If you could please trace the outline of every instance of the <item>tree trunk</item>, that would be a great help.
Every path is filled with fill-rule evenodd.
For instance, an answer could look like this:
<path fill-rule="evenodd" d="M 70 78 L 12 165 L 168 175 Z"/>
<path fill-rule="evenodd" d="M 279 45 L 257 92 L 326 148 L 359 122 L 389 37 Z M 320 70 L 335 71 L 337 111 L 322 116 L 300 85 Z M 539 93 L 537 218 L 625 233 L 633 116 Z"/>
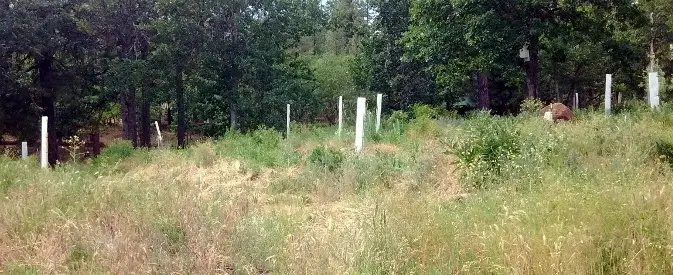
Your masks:
<path fill-rule="evenodd" d="M 486 110 L 490 108 L 489 84 L 489 77 L 488 73 L 484 72 L 482 72 L 478 74 L 478 92 L 479 108 L 483 110 Z"/>
<path fill-rule="evenodd" d="M 186 120 L 186 106 L 184 94 L 184 85 L 183 76 L 184 70 L 183 65 L 178 63 L 176 66 L 176 91 L 177 115 L 177 126 L 178 148 L 186 148 L 186 133 L 187 129 Z"/>
<path fill-rule="evenodd" d="M 556 103 L 561 103 L 560 91 L 559 90 L 559 85 L 558 81 L 554 81 L 554 85 L 556 97 Z"/>
<path fill-rule="evenodd" d="M 100 136 L 100 132 L 99 129 L 96 128 L 90 135 L 90 141 L 92 145 L 92 156 L 95 157 L 99 156 L 101 152 Z"/>
<path fill-rule="evenodd" d="M 453 89 L 451 89 L 451 93 L 446 93 L 444 94 L 445 108 L 448 112 L 449 111 L 453 109 L 453 103 L 450 95 L 453 94 Z"/>
<path fill-rule="evenodd" d="M 142 91 L 141 105 L 140 120 L 140 146 L 142 147 L 149 148 L 151 145 L 151 132 L 150 109 L 150 91 L 149 87 L 144 87 Z"/>
<path fill-rule="evenodd" d="M 230 104 L 229 113 L 230 111 L 230 130 L 237 130 L 238 128 L 238 120 L 236 107 L 237 104 L 233 99 Z"/>
<path fill-rule="evenodd" d="M 236 73 L 229 81 L 230 93 L 229 98 L 229 103 L 230 125 L 230 130 L 237 130 L 239 125 L 238 122 L 238 90 L 239 80 Z"/>
<path fill-rule="evenodd" d="M 58 159 L 59 139 L 57 135 L 56 127 L 55 104 L 55 93 L 53 85 L 53 55 L 48 52 L 42 52 L 37 61 L 38 78 L 39 86 L 43 89 L 42 104 L 43 111 L 42 115 L 48 117 L 48 161 L 51 167 L 55 166 Z"/>
<path fill-rule="evenodd" d="M 134 147 L 137 147 L 138 143 L 137 132 L 137 108 L 136 93 L 135 88 L 130 88 L 122 92 L 121 101 L 122 130 L 123 129 L 122 135 L 122 139 L 131 141 Z"/>
<path fill-rule="evenodd" d="M 530 40 L 529 51 L 530 61 L 526 62 L 525 66 L 526 70 L 526 82 L 528 94 L 529 98 L 539 98 L 539 44 L 538 37 L 532 37 Z"/>
<path fill-rule="evenodd" d="M 168 107 L 166 111 L 166 121 L 169 128 L 172 124 L 173 120 L 173 117 L 172 112 L 170 107 Z"/>

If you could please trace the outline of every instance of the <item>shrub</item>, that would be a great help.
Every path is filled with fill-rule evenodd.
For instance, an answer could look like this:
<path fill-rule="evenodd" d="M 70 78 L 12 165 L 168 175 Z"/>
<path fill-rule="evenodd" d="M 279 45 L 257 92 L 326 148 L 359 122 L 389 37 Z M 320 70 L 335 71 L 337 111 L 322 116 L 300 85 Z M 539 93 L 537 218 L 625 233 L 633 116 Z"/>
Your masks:
<path fill-rule="evenodd" d="M 520 134 L 512 119 L 504 118 L 494 118 L 485 113 L 481 113 L 474 116 L 475 117 L 465 123 L 465 127 L 466 135 L 454 141 L 451 145 L 454 155 L 458 157 L 459 161 L 459 166 L 463 169 L 466 180 L 472 184 L 472 187 L 479 188 L 484 188 L 498 179 L 505 165 L 517 155 L 520 151 Z"/>
<path fill-rule="evenodd" d="M 409 115 L 406 111 L 393 111 L 391 115 L 385 120 L 383 124 L 385 128 L 392 129 L 401 129 L 401 126 L 405 124 L 409 121 Z"/>
<path fill-rule="evenodd" d="M 423 118 L 421 119 L 415 119 L 407 125 L 407 135 L 411 138 L 420 138 L 435 137 L 439 136 L 441 130 L 440 126 L 437 121 L 432 119 Z"/>
<path fill-rule="evenodd" d="M 10 147 L 4 147 L 3 147 L 1 152 L 0 150 L 0 156 L 5 156 L 11 159 L 15 159 L 19 157 L 20 155 L 20 151 L 19 153 L 18 149 Z"/>
<path fill-rule="evenodd" d="M 245 134 L 234 131 L 229 132 L 222 138 L 216 142 L 214 151 L 215 155 L 233 157 L 241 160 L 245 160 L 246 164 L 254 166 L 269 167 L 273 167 L 281 165 L 292 165 L 298 163 L 301 159 L 300 153 L 288 149 L 287 146 L 281 146 L 281 134 L 270 128 L 261 127 L 258 130 Z"/>
<path fill-rule="evenodd" d="M 112 143 L 105 148 L 100 155 L 97 160 L 100 163 L 114 163 L 132 156 L 134 151 L 134 147 L 130 141 L 118 141 L 113 143 Z"/>
<path fill-rule="evenodd" d="M 332 172 L 340 168 L 345 158 L 342 152 L 336 150 L 332 148 L 324 147 L 316 147 L 312 152 L 309 158 L 310 163 L 314 165 L 325 169 Z"/>
<path fill-rule="evenodd" d="M 526 99 L 522 102 L 520 106 L 520 110 L 522 115 L 537 115 L 542 108 L 544 107 L 544 103 L 538 99 L 537 98 L 535 99 Z"/>
<path fill-rule="evenodd" d="M 261 127 L 252 133 L 252 140 L 258 145 L 264 148 L 271 149 L 278 148 L 280 143 L 281 138 L 280 134 L 276 131 L 270 128 L 265 127 Z"/>
<path fill-rule="evenodd" d="M 214 150 L 214 146 L 212 142 L 205 142 L 199 144 L 192 149 L 193 156 L 199 166 L 204 167 L 209 167 L 213 165 L 217 161 L 219 157 L 217 155 Z"/>
<path fill-rule="evenodd" d="M 434 107 L 429 105 L 423 104 L 414 104 L 412 107 L 413 114 L 415 119 L 437 119 L 439 116 L 440 112 Z"/>
<path fill-rule="evenodd" d="M 649 105 L 644 100 L 636 99 L 629 99 L 631 100 L 627 100 L 620 104 L 618 104 L 613 108 L 613 112 L 616 114 L 624 113 L 635 114 L 645 113 L 649 111 L 650 109 Z"/>

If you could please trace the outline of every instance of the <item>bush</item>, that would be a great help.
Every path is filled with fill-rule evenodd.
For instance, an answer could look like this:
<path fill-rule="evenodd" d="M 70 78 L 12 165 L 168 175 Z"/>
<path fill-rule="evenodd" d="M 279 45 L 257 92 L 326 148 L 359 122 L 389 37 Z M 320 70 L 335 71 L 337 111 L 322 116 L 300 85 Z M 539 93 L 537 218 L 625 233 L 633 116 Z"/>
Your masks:
<path fill-rule="evenodd" d="M 316 147 L 312 152 L 309 158 L 310 163 L 314 165 L 325 169 L 332 172 L 340 168 L 345 158 L 342 152 L 336 150 L 332 148 L 324 147 Z"/>
<path fill-rule="evenodd" d="M 215 144 L 214 155 L 219 156 L 231 157 L 244 160 L 246 164 L 253 166 L 268 167 L 274 167 L 284 165 L 293 165 L 301 161 L 301 157 L 299 153 L 291 150 L 286 146 L 281 146 L 282 135 L 278 132 L 270 128 L 262 127 L 257 130 L 249 133 L 244 134 L 234 131 L 227 132 L 224 137 L 218 140 Z"/>
<path fill-rule="evenodd" d="M 123 140 L 125 141 L 119 141 L 112 143 L 106 147 L 98 158 L 97 161 L 105 163 L 114 163 L 130 157 L 134 154 L 134 148 L 131 142 Z"/>
<path fill-rule="evenodd" d="M 520 110 L 522 115 L 532 115 L 537 116 L 540 111 L 544 106 L 544 103 L 540 100 L 536 98 L 537 99 L 525 99 L 520 106 Z"/>
<path fill-rule="evenodd" d="M 414 104 L 412 107 L 413 114 L 415 119 L 436 119 L 439 117 L 440 113 L 435 107 L 429 105 L 423 104 Z"/>
<path fill-rule="evenodd" d="M 5 156 L 11 159 L 16 159 L 20 157 L 20 153 L 18 149 L 17 148 L 7 147 L 3 147 L 1 151 L 0 150 L 0 155 Z"/>
<path fill-rule="evenodd" d="M 441 128 L 437 121 L 432 119 L 423 118 L 421 119 L 415 119 L 406 126 L 406 132 L 408 137 L 416 139 L 419 138 L 436 137 L 440 136 Z"/>
<path fill-rule="evenodd" d="M 475 117 L 465 123 L 465 127 L 466 135 L 452 142 L 451 146 L 454 154 L 459 160 L 459 164 L 465 173 L 466 180 L 472 184 L 472 187 L 479 188 L 484 188 L 498 179 L 501 175 L 503 169 L 520 151 L 520 134 L 512 119 L 508 118 L 495 118 L 485 113 L 481 113 L 474 116 Z"/>
<path fill-rule="evenodd" d="M 265 127 L 261 127 L 252 133 L 252 138 L 255 143 L 263 148 L 272 149 L 278 148 L 280 143 L 281 138 L 280 134 L 276 131 L 272 129 Z"/>
<path fill-rule="evenodd" d="M 409 115 L 406 111 L 393 111 L 391 115 L 386 119 L 384 123 L 384 127 L 389 128 L 396 128 L 394 127 L 400 128 L 401 124 L 406 124 L 409 120 Z"/>
<path fill-rule="evenodd" d="M 627 100 L 620 104 L 618 104 L 613 108 L 613 112 L 616 114 L 626 113 L 631 114 L 640 114 L 645 113 L 650 111 L 650 106 L 644 100 L 636 99 Z"/>

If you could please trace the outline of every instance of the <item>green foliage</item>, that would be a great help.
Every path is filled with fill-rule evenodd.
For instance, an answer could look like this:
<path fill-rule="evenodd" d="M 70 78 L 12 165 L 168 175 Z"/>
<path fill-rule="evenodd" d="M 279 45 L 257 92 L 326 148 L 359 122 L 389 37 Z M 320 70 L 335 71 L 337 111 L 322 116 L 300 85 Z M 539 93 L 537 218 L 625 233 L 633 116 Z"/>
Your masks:
<path fill-rule="evenodd" d="M 320 274 L 323 270 L 370 273 L 468 273 L 603 274 L 620 273 L 635 274 L 646 273 L 669 274 L 670 227 L 673 192 L 669 185 L 673 170 L 665 161 L 673 155 L 673 135 L 660 116 L 669 112 L 663 105 L 660 111 L 605 116 L 602 111 L 582 113 L 582 119 L 571 123 L 550 124 L 533 117 L 494 117 L 478 112 L 472 118 L 442 125 L 441 138 L 450 137 L 457 142 L 464 140 L 457 155 L 476 150 L 474 161 L 488 167 L 481 170 L 463 164 L 463 159 L 442 153 L 454 143 L 442 145 L 435 137 L 402 138 L 395 144 L 366 144 L 362 154 L 352 154 L 352 141 L 335 137 L 333 126 L 296 125 L 296 140 L 278 139 L 272 130 L 261 129 L 259 133 L 230 133 L 224 138 L 184 150 L 164 149 L 150 152 L 151 162 L 139 162 L 145 151 L 138 150 L 123 163 L 131 162 L 132 170 L 103 173 L 108 168 L 67 163 L 45 171 L 34 161 L 26 162 L 0 157 L 0 185 L 9 182 L 8 191 L 0 196 L 0 221 L 10 234 L 4 236 L 2 250 L 13 251 L 0 269 L 7 274 L 74 273 L 129 273 L 151 266 L 151 273 L 245 273 Z M 273 160 L 283 163 L 289 152 L 299 151 L 309 160 L 286 167 L 265 167 L 260 175 L 245 169 L 260 162 L 251 150 L 261 146 Z M 330 171 L 317 163 L 327 163 L 330 148 L 344 148 L 341 168 Z M 39 244 L 47 248 L 40 257 L 24 248 L 36 239 L 53 241 Z M 99 240 L 122 236 L 127 244 L 110 249 Z M 211 154 L 226 158 L 222 165 L 208 165 Z M 226 163 L 244 161 L 244 171 L 235 171 Z M 385 129 L 380 134 L 387 143 L 394 134 Z M 216 260 L 201 262 L 204 256 Z M 63 259 L 54 265 L 54 257 Z"/>
<path fill-rule="evenodd" d="M 521 87 L 525 88 L 529 96 L 550 101 L 555 98 L 568 104 L 577 89 L 589 94 L 583 105 L 600 105 L 601 80 L 606 72 L 612 72 L 616 77 L 614 81 L 616 86 L 628 87 L 629 96 L 635 96 L 642 79 L 642 71 L 647 61 L 642 37 L 648 32 L 644 15 L 639 6 L 631 1 L 615 1 L 605 4 L 594 1 L 582 1 L 558 3 L 553 9 L 534 1 L 510 1 L 506 8 L 498 1 L 473 1 L 469 0 L 453 1 L 417 0 L 411 2 L 411 23 L 402 40 L 407 58 L 425 63 L 436 77 L 435 83 L 447 102 L 452 102 L 465 95 L 474 95 L 479 85 L 473 83 L 476 75 L 488 73 L 491 104 L 515 113 L 523 96 Z M 525 44 L 529 50 L 531 66 L 540 68 L 529 70 L 518 56 L 519 51 Z M 593 66 L 583 66 L 589 62 Z"/>
<path fill-rule="evenodd" d="M 521 114 L 532 116 L 537 116 L 540 111 L 544 106 L 544 104 L 541 100 L 537 99 L 525 99 L 522 103 L 520 109 Z"/>
<path fill-rule="evenodd" d="M 19 155 L 21 154 L 17 148 L 9 147 L 4 147 L 4 145 L 1 152 L 0 150 L 0 156 L 4 156 L 11 159 L 15 159 L 21 156 Z"/>
<path fill-rule="evenodd" d="M 415 119 L 436 119 L 439 117 L 439 113 L 435 107 L 425 104 L 413 104 L 412 109 L 413 115 Z"/>
<path fill-rule="evenodd" d="M 625 100 L 622 104 L 617 104 L 614 109 L 615 114 L 629 114 L 633 115 L 646 113 L 651 109 L 649 105 L 644 101 L 635 99 Z"/>
<path fill-rule="evenodd" d="M 100 156 L 95 160 L 95 163 L 106 165 L 112 165 L 123 160 L 128 158 L 132 156 L 134 152 L 133 144 L 129 141 L 117 141 L 107 145 L 107 147 L 102 151 Z"/>
<path fill-rule="evenodd" d="M 165 242 L 161 242 L 165 244 L 165 248 L 170 255 L 175 255 L 179 253 L 187 244 L 187 235 L 184 229 L 178 224 L 174 222 L 165 221 L 159 223 L 156 225 L 161 233 L 165 239 Z"/>
<path fill-rule="evenodd" d="M 241 263 L 253 266 L 255 269 L 264 271 L 276 269 L 280 267 L 272 264 L 282 260 L 277 257 L 282 253 L 285 240 L 290 237 L 294 230 L 294 223 L 287 217 L 276 215 L 267 217 L 250 217 L 243 220 L 238 224 L 231 238 L 235 253 L 234 257 Z M 268 261 L 274 257 L 274 261 Z"/>
<path fill-rule="evenodd" d="M 654 157 L 666 162 L 673 166 L 673 141 L 661 139 L 661 140 L 656 141 L 654 147 Z"/>
<path fill-rule="evenodd" d="M 227 156 L 243 159 L 253 167 L 257 166 L 272 167 L 293 165 L 301 161 L 301 155 L 284 146 L 281 146 L 282 134 L 270 128 L 260 127 L 258 130 L 243 134 L 239 132 L 229 132 L 215 143 L 215 151 L 218 155 Z"/>
<path fill-rule="evenodd" d="M 314 77 L 318 84 L 318 88 L 316 91 L 322 102 L 336 102 L 336 98 L 339 96 L 344 96 L 344 98 L 351 98 L 356 96 L 356 87 L 354 86 L 349 65 L 352 62 L 353 56 L 349 55 L 345 55 L 323 54 L 314 58 L 311 63 Z"/>
<path fill-rule="evenodd" d="M 314 165 L 318 167 L 322 168 L 330 172 L 333 172 L 341 168 L 343 162 L 345 158 L 342 152 L 328 147 L 321 146 L 314 149 L 309 157 L 309 162 Z"/>
<path fill-rule="evenodd" d="M 45 274 L 45 273 L 40 267 L 36 266 L 29 265 L 23 264 L 9 264 L 2 268 L 2 270 L 7 273 L 5 274 L 14 275 L 38 275 Z"/>
<path fill-rule="evenodd" d="M 269 149 L 273 149 L 278 148 L 281 140 L 281 137 L 278 132 L 272 129 L 264 127 L 262 127 L 257 130 L 251 133 L 251 137 L 254 144 L 263 148 Z"/>
<path fill-rule="evenodd" d="M 450 116 L 450 113 L 441 108 L 425 104 L 415 104 L 411 107 L 413 119 L 401 126 L 401 130 L 406 130 L 406 134 L 412 138 L 429 137 L 437 137 L 440 133 L 440 128 L 437 119 L 445 115 Z M 404 117 L 405 116 L 400 113 L 400 116 Z"/>
<path fill-rule="evenodd" d="M 434 80 L 434 75 L 428 72 L 428 63 L 423 60 L 405 58 L 405 45 L 399 41 L 412 23 L 409 10 L 412 1 L 373 1 L 371 4 L 378 14 L 373 21 L 371 36 L 362 42 L 361 51 L 357 54 L 352 67 L 355 82 L 360 89 L 385 94 L 385 108 L 393 110 L 404 110 L 417 103 L 436 104 L 439 96 Z"/>
<path fill-rule="evenodd" d="M 78 271 L 82 266 L 84 264 L 92 258 L 92 254 L 89 249 L 80 245 L 74 245 L 70 250 L 67 260 L 67 265 L 69 270 L 74 271 Z"/>
<path fill-rule="evenodd" d="M 213 165 L 218 160 L 218 156 L 214 151 L 212 142 L 205 142 L 199 144 L 192 148 L 191 152 L 193 153 L 196 160 L 199 166 L 204 167 L 209 167 Z"/>
<path fill-rule="evenodd" d="M 409 113 L 401 110 L 395 110 L 397 111 L 393 111 L 389 117 L 385 119 L 383 123 L 383 127 L 388 128 L 400 129 L 402 125 L 404 125 L 409 122 L 410 116 L 409 118 Z"/>
<path fill-rule="evenodd" d="M 521 135 L 512 118 L 494 118 L 485 113 L 480 113 L 464 124 L 465 132 L 464 136 L 453 141 L 451 145 L 451 151 L 459 160 L 459 164 L 465 173 L 465 179 L 475 188 L 488 188 L 498 183 L 506 165 L 516 157 L 521 151 Z"/>

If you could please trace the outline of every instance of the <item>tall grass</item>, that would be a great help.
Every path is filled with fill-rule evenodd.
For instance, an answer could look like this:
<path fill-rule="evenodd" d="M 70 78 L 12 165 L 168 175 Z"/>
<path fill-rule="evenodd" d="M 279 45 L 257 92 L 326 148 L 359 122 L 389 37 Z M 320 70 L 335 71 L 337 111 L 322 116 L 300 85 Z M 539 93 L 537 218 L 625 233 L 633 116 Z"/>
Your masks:
<path fill-rule="evenodd" d="M 656 114 L 637 109 L 607 117 L 603 114 L 581 113 L 575 122 L 552 124 L 535 117 L 495 118 L 480 113 L 465 121 L 441 123 L 421 107 L 414 115 L 397 114 L 385 121 L 382 133 L 367 136 L 364 153 L 355 155 L 348 129 L 338 139 L 335 127 L 295 126 L 289 139 L 272 130 L 263 129 L 247 134 L 235 133 L 182 150 L 131 151 L 126 143 L 109 146 L 103 157 L 90 163 L 67 164 L 50 171 L 37 168 L 37 160 L 19 161 L 0 156 L 0 271 L 10 274 L 72 273 L 77 274 L 164 273 L 295 274 L 389 273 L 478 274 L 673 274 L 673 189 L 671 112 L 666 107 Z"/>

